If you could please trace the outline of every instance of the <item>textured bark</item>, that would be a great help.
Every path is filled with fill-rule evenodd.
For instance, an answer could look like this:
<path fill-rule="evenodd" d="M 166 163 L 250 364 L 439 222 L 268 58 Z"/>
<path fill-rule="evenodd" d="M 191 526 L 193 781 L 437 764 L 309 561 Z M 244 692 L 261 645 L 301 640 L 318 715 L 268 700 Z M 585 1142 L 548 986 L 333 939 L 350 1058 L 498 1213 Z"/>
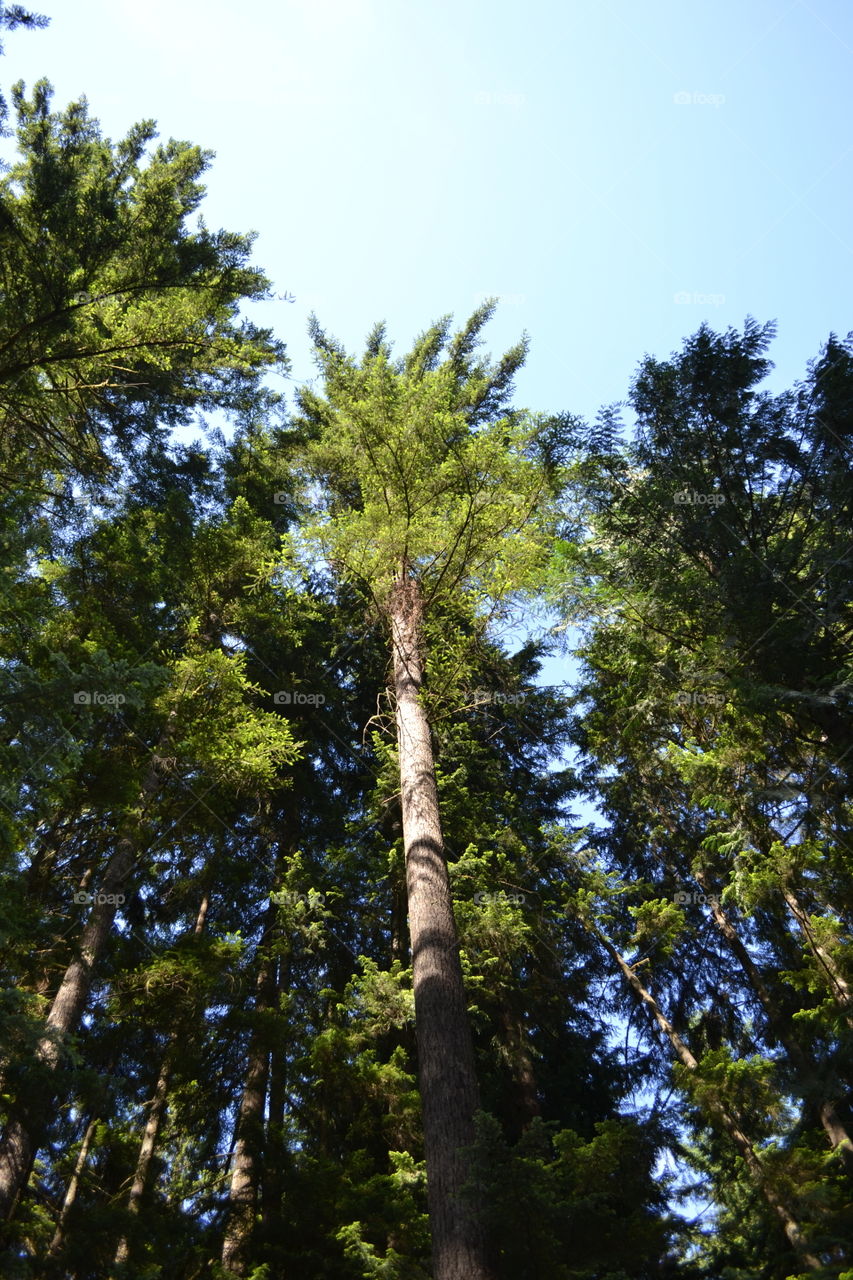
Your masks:
<path fill-rule="evenodd" d="M 95 901 L 81 937 L 78 952 L 66 970 L 46 1020 L 46 1033 L 37 1046 L 35 1056 L 40 1066 L 51 1074 L 56 1070 L 63 1052 L 63 1042 L 79 1025 L 90 991 L 94 967 L 108 938 L 117 908 L 115 904 Z M 25 1102 L 10 1118 L 0 1148 L 0 1217 L 7 1219 L 13 1217 L 19 1196 L 28 1179 L 52 1098 L 51 1088 L 42 1081 Z M 129 840 L 121 839 L 110 861 L 100 891 L 104 895 L 115 895 L 121 892 L 134 860 L 134 847 Z"/>
<path fill-rule="evenodd" d="M 777 1217 L 788 1241 L 799 1262 L 814 1270 L 822 1270 L 822 1264 L 806 1247 L 799 1224 L 769 1180 L 760 1158 L 749 1139 L 723 1103 L 709 1095 L 706 1105 L 737 1148 L 754 1182 Z M 699 1063 L 661 1010 L 655 999 L 644 986 L 634 970 L 608 938 L 593 925 L 592 930 L 614 960 L 634 993 L 650 1012 L 657 1024 L 668 1038 L 682 1064 L 693 1073 L 699 1070 Z"/>
<path fill-rule="evenodd" d="M 163 1119 L 165 1115 L 171 1078 L 174 1038 L 163 1059 L 142 1140 L 128 1202 L 128 1212 L 138 1216 L 148 1184 L 149 1171 Z M 119 1266 L 125 1263 L 129 1256 L 129 1243 L 127 1235 L 123 1235 L 119 1242 L 113 1264 Z"/>
<path fill-rule="evenodd" d="M 762 1006 L 771 1032 L 784 1049 L 797 1074 L 805 1082 L 814 1075 L 814 1069 L 798 1041 L 792 1036 L 746 946 L 718 900 L 708 889 L 704 875 L 699 871 L 694 874 L 710 901 L 712 914 L 718 928 L 725 938 Z M 819 1118 L 833 1150 L 843 1163 L 847 1173 L 853 1176 L 853 1142 L 839 1116 L 833 1099 L 823 1099 L 819 1109 Z"/>
<path fill-rule="evenodd" d="M 269 1076 L 269 1049 L 264 1028 L 255 1027 L 250 1036 L 247 1067 L 236 1126 L 236 1140 L 233 1149 L 228 1209 L 222 1251 L 222 1265 L 225 1271 L 236 1276 L 246 1276 L 251 1269 L 251 1247 L 258 1202 L 264 1137 L 264 1116 Z M 264 1012 L 272 1007 L 276 992 L 276 967 L 274 959 L 268 955 L 267 947 L 273 936 L 277 914 L 277 907 L 271 902 L 261 944 L 262 952 L 256 979 L 255 1012 Z"/>
<path fill-rule="evenodd" d="M 389 607 L 392 636 L 397 729 L 412 960 L 420 1093 L 422 1106 L 434 1280 L 491 1280 L 492 1274 L 475 1197 L 463 1198 L 462 1188 L 471 1175 L 462 1148 L 474 1141 L 473 1118 L 479 1104 L 472 1043 L 441 828 L 430 728 L 419 694 L 423 678 L 421 628 L 422 604 L 417 584 L 405 574 L 397 583 Z"/>
<path fill-rule="evenodd" d="M 65 972 L 46 1020 L 45 1033 L 35 1051 L 40 1076 L 27 1097 L 10 1118 L 0 1147 L 0 1220 L 14 1216 L 19 1197 L 29 1178 L 33 1163 L 53 1102 L 52 1078 L 61 1059 L 65 1042 L 77 1029 L 86 1006 L 96 966 L 109 936 L 117 910 L 117 903 L 96 899 L 83 930 L 77 952 Z M 136 848 L 134 841 L 126 834 L 119 837 L 99 889 L 98 899 L 119 895 L 125 886 L 135 862 Z M 158 754 L 171 732 L 173 712 L 145 772 L 140 788 L 139 813 L 158 789 Z"/>
<path fill-rule="evenodd" d="M 68 1184 L 56 1228 L 48 1250 L 48 1258 L 52 1260 L 58 1257 L 64 1245 L 68 1220 L 76 1200 L 80 1182 L 85 1168 L 98 1121 L 98 1116 L 92 1116 L 87 1126 L 72 1176 Z"/>

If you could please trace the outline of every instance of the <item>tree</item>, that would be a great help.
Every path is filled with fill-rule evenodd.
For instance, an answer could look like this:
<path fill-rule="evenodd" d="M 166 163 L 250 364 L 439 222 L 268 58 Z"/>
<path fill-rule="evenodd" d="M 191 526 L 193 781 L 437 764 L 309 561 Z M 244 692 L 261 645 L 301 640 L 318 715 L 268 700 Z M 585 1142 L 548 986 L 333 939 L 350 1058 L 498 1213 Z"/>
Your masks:
<path fill-rule="evenodd" d="M 460 599 L 482 617 L 531 585 L 544 554 L 550 509 L 547 477 L 537 450 L 537 423 L 508 409 L 513 377 L 526 353 L 525 341 L 510 350 L 496 366 L 474 357 L 480 332 L 495 308 L 487 303 L 451 339 L 449 316 L 422 333 L 408 357 L 394 362 L 382 325 L 372 331 L 360 365 L 312 321 L 315 353 L 325 380 L 325 399 L 307 390 L 300 393 L 301 424 L 314 435 L 307 457 L 308 476 L 323 486 L 315 518 L 302 529 L 296 542 L 324 556 L 342 579 L 363 589 L 389 631 L 414 989 L 419 1080 L 422 1104 L 435 1280 L 484 1280 L 493 1273 L 474 1195 L 464 1199 L 471 1169 L 465 1150 L 472 1142 L 479 1099 L 441 824 L 431 729 L 423 700 L 429 615 L 443 599 Z"/>
<path fill-rule="evenodd" d="M 92 900 L 87 918 L 70 925 L 79 935 L 69 947 L 67 920 L 55 942 L 52 963 L 63 975 L 41 986 L 46 1016 L 32 1018 L 29 1061 L 19 1065 L 0 1155 L 0 1204 L 4 1218 L 12 1216 L 46 1132 L 67 1055 L 71 1057 L 94 983 L 113 948 L 112 929 L 124 902 L 147 869 L 148 851 L 158 838 L 158 823 L 180 822 L 199 797 L 214 790 L 226 804 L 228 795 L 269 785 L 281 766 L 294 760 L 299 748 L 281 715 L 252 706 L 256 690 L 245 675 L 245 654 L 231 651 L 223 639 L 230 604 L 243 585 L 253 558 L 270 547 L 251 542 L 258 532 L 240 498 L 220 524 L 192 523 L 189 497 L 174 487 L 170 508 L 149 507 L 142 485 L 131 488 L 121 511 L 96 526 L 43 566 L 36 583 L 28 574 L 19 585 L 26 596 L 35 588 L 53 599 L 44 630 L 30 635 L 30 653 L 18 654 L 10 672 L 14 695 L 7 716 L 17 740 L 11 756 L 27 756 L 34 715 L 28 692 L 39 688 L 56 737 L 66 748 L 51 761 L 52 787 L 37 799 L 38 811 L 21 853 L 29 854 L 31 881 L 47 881 L 54 909 L 67 916 L 68 905 L 53 881 L 61 858 L 66 875 L 77 873 L 82 898 Z M 55 820 L 57 806 L 64 835 L 58 842 L 45 834 L 44 814 Z M 127 600 L 127 556 L 136 557 L 136 578 Z M 180 470 L 167 455 L 160 458 L 161 471 L 177 479 Z M 28 798 L 31 786 L 22 769 L 21 792 Z M 112 764 L 103 772 L 104 747 Z M 147 555 L 136 555 L 146 541 Z"/>
<path fill-rule="evenodd" d="M 574 740 L 582 753 L 587 790 L 607 820 L 595 839 L 596 873 L 615 876 L 619 892 L 589 890 L 598 900 L 598 937 L 633 994 L 651 1013 L 681 1062 L 660 1084 L 683 1093 L 681 1118 L 696 1138 L 691 1154 L 721 1204 L 719 1243 L 708 1255 L 710 1267 L 765 1264 L 787 1277 L 793 1253 L 810 1266 L 844 1269 L 849 1219 L 853 1082 L 850 1075 L 850 777 L 849 612 L 851 347 L 832 338 L 803 385 L 776 397 L 760 391 L 772 328 L 748 321 L 742 333 L 713 334 L 705 325 L 669 361 L 643 360 L 631 392 L 638 425 L 629 445 L 578 451 L 576 497 L 587 529 L 582 545 L 559 550 L 557 577 L 575 619 L 586 623 Z"/>
<path fill-rule="evenodd" d="M 269 281 L 248 261 L 253 237 L 186 225 L 205 193 L 199 180 L 210 161 L 209 154 L 187 143 L 171 141 L 145 154 L 156 133 L 151 120 L 137 125 L 117 145 L 102 137 L 83 100 L 53 114 L 50 86 L 42 80 L 28 100 L 20 83 L 13 88 L 21 160 L 0 179 L 0 247 L 2 298 L 0 309 L 0 481 L 55 491 L 57 470 L 90 481 L 114 474 L 117 454 L 131 450 L 138 440 L 190 420 L 193 411 L 218 407 L 245 416 L 257 402 L 259 372 L 284 363 L 283 347 L 269 333 L 238 317 L 240 301 L 265 297 Z"/>

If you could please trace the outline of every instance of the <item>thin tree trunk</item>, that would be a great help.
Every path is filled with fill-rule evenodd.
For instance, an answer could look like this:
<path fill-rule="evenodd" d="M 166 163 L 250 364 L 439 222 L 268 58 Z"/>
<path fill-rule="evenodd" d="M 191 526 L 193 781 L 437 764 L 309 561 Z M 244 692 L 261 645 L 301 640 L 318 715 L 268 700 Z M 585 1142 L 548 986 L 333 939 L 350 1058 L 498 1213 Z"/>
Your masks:
<path fill-rule="evenodd" d="M 270 1053 L 265 1029 L 256 1026 L 250 1035 L 247 1070 L 236 1125 L 228 1208 L 222 1252 L 222 1266 L 225 1271 L 240 1277 L 247 1275 L 251 1267 L 251 1250 L 258 1200 L 264 1132 L 264 1116 L 269 1076 Z M 277 906 L 270 902 L 261 943 L 262 953 L 256 980 L 255 1012 L 262 1012 L 271 1008 L 276 992 L 276 965 L 266 949 L 273 938 L 277 916 Z"/>
<path fill-rule="evenodd" d="M 537 1091 L 535 1068 L 523 1019 L 517 1011 L 512 1009 L 505 1001 L 501 1006 L 499 1017 L 511 1073 L 510 1121 L 514 1138 L 519 1138 L 541 1114 Z"/>
<path fill-rule="evenodd" d="M 262 1181 L 262 1203 L 263 1219 L 269 1232 L 280 1219 L 282 1210 L 284 1165 L 287 1158 L 287 1152 L 284 1136 L 289 1064 L 286 1052 L 281 1045 L 275 1045 L 271 1051 L 269 1071 L 269 1093 L 266 1150 Z M 278 962 L 278 973 L 276 983 L 276 994 L 278 998 L 289 988 L 291 977 L 291 957 L 281 956 Z"/>
<path fill-rule="evenodd" d="M 119 839 L 107 866 L 103 881 L 82 933 L 77 954 L 67 968 L 53 1002 L 45 1024 L 46 1033 L 37 1046 L 35 1056 L 43 1077 L 29 1099 L 9 1119 L 0 1148 L 0 1220 L 12 1218 L 20 1195 L 28 1180 L 41 1135 L 53 1100 L 52 1078 L 61 1058 L 65 1041 L 78 1027 L 90 992 L 95 967 L 107 942 L 118 907 L 115 898 L 121 894 L 135 862 L 136 848 L 132 839 L 125 835 Z M 143 776 L 138 802 L 140 811 L 158 788 L 157 755 L 171 732 L 174 711 Z"/>
<path fill-rule="evenodd" d="M 391 962 L 399 961 L 402 967 L 407 967 L 409 960 L 409 943 L 407 926 L 406 893 L 405 881 L 397 876 L 396 872 L 392 872 L 391 888 L 392 900 L 391 931 Z"/>
<path fill-rule="evenodd" d="M 162 1060 L 154 1095 L 143 1134 L 128 1202 L 128 1212 L 135 1215 L 139 1214 L 149 1181 L 149 1173 L 163 1120 L 166 1113 L 171 1078 L 178 1041 L 177 1033 L 172 1032 Z M 199 937 L 203 932 L 209 907 L 209 894 L 205 890 L 197 915 L 192 936 Z M 119 1268 L 128 1261 L 130 1251 L 128 1235 L 124 1233 L 119 1241 L 114 1259 L 114 1267 Z"/>
<path fill-rule="evenodd" d="M 782 889 L 783 895 L 806 940 L 808 946 L 818 964 L 824 971 L 833 998 L 842 1011 L 849 1026 L 853 1027 L 853 992 L 841 973 L 833 957 L 821 944 L 815 936 L 808 913 L 799 901 L 790 884 L 785 884 Z"/>
<path fill-rule="evenodd" d="M 474 1141 L 474 1116 L 479 1104 L 473 1050 L 441 826 L 429 722 L 419 696 L 423 678 L 421 625 L 422 603 L 417 583 L 404 574 L 397 582 L 390 605 L 398 744 L 420 1088 L 422 1106 L 434 1280 L 491 1280 L 492 1274 L 475 1196 L 462 1196 L 472 1171 L 462 1149 Z"/>
<path fill-rule="evenodd" d="M 719 899 L 709 893 L 704 875 L 701 871 L 694 871 L 695 876 L 709 900 L 714 920 L 740 964 L 764 1010 L 772 1033 L 783 1047 L 800 1078 L 805 1081 L 814 1075 L 814 1070 L 799 1043 L 790 1035 L 770 993 L 746 946 L 721 905 Z M 831 1100 L 825 1099 L 821 1102 L 819 1112 L 820 1120 L 832 1148 L 842 1161 L 848 1174 L 853 1175 L 853 1143 Z"/>
<path fill-rule="evenodd" d="M 754 1182 L 779 1220 L 789 1243 L 800 1261 L 813 1270 L 822 1270 L 822 1264 L 806 1247 L 799 1224 L 768 1179 L 765 1168 L 749 1139 L 723 1103 L 709 1094 L 706 1099 L 706 1105 L 735 1144 Z M 616 963 L 632 990 L 651 1013 L 654 1019 L 669 1040 L 682 1064 L 691 1072 L 699 1071 L 699 1063 L 661 1010 L 653 996 L 643 985 L 636 973 L 606 935 L 592 924 L 591 928 Z"/>
<path fill-rule="evenodd" d="M 389 871 L 388 882 L 391 899 L 390 940 L 390 959 L 392 963 L 398 961 L 406 968 L 409 962 L 409 945 L 407 911 L 406 877 L 404 864 L 398 867 L 395 863 Z M 382 820 L 380 830 L 383 838 L 393 845 L 402 833 L 402 817 L 400 796 L 396 795 L 385 800 Z M 388 702 L 393 702 L 393 689 L 387 689 Z"/>
<path fill-rule="evenodd" d="M 48 1258 L 52 1260 L 58 1257 L 64 1245 L 68 1220 L 77 1197 L 79 1186 L 86 1164 L 99 1117 L 93 1114 L 87 1125 L 72 1175 L 67 1186 L 58 1222 L 48 1250 Z"/>
<path fill-rule="evenodd" d="M 111 929 L 117 906 L 99 899 L 120 893 L 133 862 L 135 849 L 129 840 L 121 839 L 109 863 L 101 889 L 82 934 L 78 953 L 66 970 L 46 1021 L 46 1034 L 37 1045 L 35 1056 L 40 1066 L 52 1075 L 60 1061 L 64 1040 L 79 1024 L 90 991 L 94 967 Z M 8 1219 L 13 1217 L 19 1196 L 29 1178 L 43 1124 L 52 1100 L 51 1086 L 43 1084 L 19 1110 L 10 1117 L 0 1148 L 0 1218 Z"/>
<path fill-rule="evenodd" d="M 163 1058 L 141 1143 L 127 1208 L 130 1214 L 138 1215 L 148 1183 L 148 1176 L 162 1122 L 165 1115 L 172 1070 L 175 1041 L 174 1036 Z M 116 1250 L 114 1264 L 117 1268 L 127 1262 L 129 1255 L 129 1243 L 127 1234 L 123 1234 Z"/>

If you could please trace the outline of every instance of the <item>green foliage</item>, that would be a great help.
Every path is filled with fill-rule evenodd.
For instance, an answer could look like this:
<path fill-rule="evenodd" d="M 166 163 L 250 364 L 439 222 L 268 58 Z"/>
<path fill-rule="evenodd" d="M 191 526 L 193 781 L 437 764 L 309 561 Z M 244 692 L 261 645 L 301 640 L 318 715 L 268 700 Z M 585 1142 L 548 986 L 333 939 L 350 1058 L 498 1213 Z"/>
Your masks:
<path fill-rule="evenodd" d="M 800 388 L 774 398 L 759 390 L 771 331 L 749 321 L 741 333 L 699 330 L 670 361 L 643 360 L 630 396 L 637 426 L 630 440 L 612 409 L 587 430 L 567 413 L 547 420 L 509 407 L 526 339 L 494 363 L 476 353 L 493 304 L 479 308 L 455 335 L 445 317 L 396 360 L 380 325 L 357 360 L 311 323 L 323 394 L 304 388 L 291 424 L 259 377 L 284 362 L 281 344 L 239 317 L 240 302 L 265 297 L 267 280 L 250 262 L 251 237 L 193 227 L 208 156 L 185 142 L 158 146 L 147 122 L 113 145 L 80 102 L 57 114 L 45 84 L 14 90 L 21 158 L 0 182 L 0 378 L 2 777 L 0 813 L 0 1107 L 34 1125 L 40 1149 L 0 1266 L 9 1276 L 40 1277 L 79 1158 L 79 1182 L 54 1271 L 88 1280 L 114 1273 L 118 1239 L 130 1241 L 128 1275 L 176 1280 L 219 1274 L 231 1151 L 248 1131 L 254 1160 L 250 1277 L 428 1280 L 430 1254 L 397 775 L 381 614 L 399 577 L 416 578 L 424 596 L 425 689 L 482 1102 L 474 1167 L 504 1280 L 640 1280 L 666 1276 L 778 1280 L 804 1275 L 766 1191 L 788 1206 L 828 1280 L 849 1280 L 850 1183 L 820 1117 L 853 1127 L 849 990 L 852 982 L 850 600 L 852 344 L 831 338 Z M 33 1065 L 58 983 L 77 959 L 96 891 L 119 843 L 134 851 L 113 924 L 95 950 L 85 1006 L 51 1078 Z M 528 607 L 546 578 L 566 628 L 580 626 L 578 683 L 567 699 L 537 683 L 545 648 L 530 643 L 511 654 L 487 624 L 523 596 Z M 237 434 L 188 449 L 168 444 L 168 430 L 216 407 L 237 421 Z M 127 1205 L 147 1129 L 158 1119 L 140 1204 Z M 253 1073 L 264 1077 L 253 1129 L 238 1121 Z M 568 808 L 580 796 L 599 806 L 600 826 L 583 826 Z M 5 6 L 0 27 L 26 24 L 26 14 Z M 696 1066 L 677 1060 L 676 1034 Z"/>
<path fill-rule="evenodd" d="M 630 944 L 643 954 L 654 952 L 666 957 L 672 955 L 679 937 L 687 927 L 683 911 L 672 902 L 660 899 L 650 899 L 637 906 L 627 908 L 637 923 Z"/>
<path fill-rule="evenodd" d="M 462 590 L 478 605 L 502 601 L 536 583 L 549 543 L 550 510 L 546 474 L 535 453 L 541 424 L 527 416 L 505 410 L 513 374 L 524 358 L 525 342 L 508 352 L 496 367 L 472 357 L 479 333 L 495 308 L 490 304 L 479 309 L 455 337 L 449 338 L 449 317 L 423 333 L 408 357 L 393 361 L 381 327 L 374 332 L 360 365 L 312 322 L 316 358 L 325 381 L 326 400 L 307 390 L 300 392 L 301 425 L 311 439 L 306 461 L 309 475 L 326 486 L 315 516 L 304 522 L 290 544 L 294 554 L 306 560 L 322 555 L 346 580 L 368 588 L 381 607 L 403 566 L 418 577 L 427 600 L 451 598 Z"/>
<path fill-rule="evenodd" d="M 585 529 L 576 546 L 558 546 L 552 565 L 554 595 L 584 628 L 574 741 L 581 755 L 580 772 L 605 821 L 592 840 L 598 866 L 579 875 L 568 900 L 583 919 L 600 922 L 623 950 L 639 949 L 635 971 L 699 1063 L 662 1069 L 675 1050 L 656 1029 L 660 1107 L 675 1082 L 683 1108 L 676 1122 L 694 1135 L 687 1161 L 700 1171 L 707 1198 L 718 1203 L 715 1238 L 698 1239 L 696 1256 L 709 1275 L 786 1277 L 795 1261 L 765 1192 L 721 1121 L 723 1106 L 752 1145 L 768 1179 L 834 1277 L 847 1255 L 837 1192 L 842 1170 L 820 1123 L 821 1106 L 834 1105 L 838 1122 L 850 1129 L 851 1078 L 840 1047 L 848 1040 L 851 914 L 849 749 L 853 740 L 844 656 L 850 605 L 849 577 L 840 573 L 851 531 L 849 495 L 842 498 L 842 455 L 850 430 L 851 349 L 833 338 L 796 392 L 773 397 L 756 389 L 768 367 L 764 355 L 773 330 L 748 321 L 741 333 L 714 334 L 705 325 L 669 361 L 643 360 L 631 392 L 637 430 L 627 444 L 575 455 L 573 482 Z"/>
<path fill-rule="evenodd" d="M 479 1115 L 476 1170 L 487 1189 L 490 1228 L 497 1242 L 499 1276 L 521 1280 L 547 1274 L 559 1280 L 580 1280 L 587 1277 L 611 1280 L 648 1275 L 648 1256 L 667 1247 L 667 1228 L 646 1200 L 646 1182 L 655 1158 L 654 1143 L 628 1119 L 598 1123 L 594 1137 L 586 1142 L 574 1131 L 535 1121 L 514 1147 L 509 1147 L 492 1117 Z"/>
<path fill-rule="evenodd" d="M 28 100 L 20 83 L 13 88 L 21 159 L 0 180 L 0 249 L 3 261 L 3 296 L 0 308 L 0 409 L 4 422 L 0 456 L 0 476 L 39 479 L 42 471 L 59 467 L 89 478 L 109 472 L 111 446 L 130 447 L 138 434 L 188 420 L 191 410 L 216 406 L 246 412 L 255 396 L 258 369 L 282 363 L 283 350 L 268 333 L 237 317 L 240 300 L 265 296 L 269 285 L 260 270 L 249 265 L 251 237 L 186 225 L 204 195 L 200 179 L 211 158 L 197 147 L 173 141 L 145 153 L 156 134 L 151 121 L 141 123 L 116 145 L 103 138 L 84 101 L 52 114 L 50 86 L 42 80 Z"/>
<path fill-rule="evenodd" d="M 203 767 L 218 781 L 240 788 L 262 786 L 273 781 L 281 764 L 293 762 L 298 752 L 289 724 L 276 714 L 256 710 L 247 705 L 247 696 L 261 693 L 245 676 L 246 657 L 242 653 L 228 655 L 219 650 L 183 657 L 175 663 L 169 688 L 160 696 L 159 705 L 164 712 L 177 714 L 177 725 L 173 738 L 174 748 L 190 765 Z"/>

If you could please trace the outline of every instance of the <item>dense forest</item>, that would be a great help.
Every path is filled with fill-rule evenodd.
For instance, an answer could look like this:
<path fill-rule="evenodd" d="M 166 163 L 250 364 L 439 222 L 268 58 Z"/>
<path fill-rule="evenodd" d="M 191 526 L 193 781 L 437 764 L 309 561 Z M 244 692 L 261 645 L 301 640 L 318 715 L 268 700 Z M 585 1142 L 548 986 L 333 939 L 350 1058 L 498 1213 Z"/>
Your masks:
<path fill-rule="evenodd" d="M 2 118 L 17 129 L 17 160 L 0 177 L 0 719 L 0 1275 L 11 1280 L 719 1280 L 853 1280 L 853 484 L 853 340 L 830 336 L 799 382 L 783 394 L 765 390 L 774 326 L 753 321 L 721 333 L 704 324 L 669 358 L 642 357 L 623 405 L 603 408 L 595 422 L 514 408 L 513 382 L 527 355 L 526 338 L 496 359 L 483 354 L 494 303 L 429 324 L 402 356 L 380 323 L 355 355 L 312 320 L 317 378 L 288 399 L 273 387 L 290 366 L 281 338 L 245 319 L 245 307 L 271 289 L 247 237 L 199 221 L 209 155 L 189 143 L 157 143 L 150 121 L 112 144 L 82 101 L 57 111 L 46 82 L 10 90 Z M 542 665 L 562 653 L 570 680 L 545 684 Z M 39 24 L 16 6 L 3 7 L 4 28 Z"/>

